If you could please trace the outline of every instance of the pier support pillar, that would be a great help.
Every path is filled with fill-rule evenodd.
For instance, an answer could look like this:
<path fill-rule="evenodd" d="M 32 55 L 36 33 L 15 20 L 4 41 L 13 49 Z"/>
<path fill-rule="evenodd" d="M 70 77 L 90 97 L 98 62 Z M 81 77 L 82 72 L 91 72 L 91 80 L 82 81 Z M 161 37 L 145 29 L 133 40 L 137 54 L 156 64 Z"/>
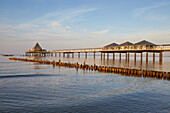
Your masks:
<path fill-rule="evenodd" d="M 103 53 L 103 59 L 105 59 L 105 53 Z"/>
<path fill-rule="evenodd" d="M 94 53 L 94 60 L 95 58 L 95 51 Z"/>
<path fill-rule="evenodd" d="M 87 52 L 85 52 L 85 58 L 87 58 Z"/>
<path fill-rule="evenodd" d="M 113 60 L 115 60 L 115 53 L 113 53 Z"/>
<path fill-rule="evenodd" d="M 128 63 L 129 61 L 129 51 L 128 53 Z"/>
<path fill-rule="evenodd" d="M 109 53 L 107 53 L 107 60 L 109 60 Z"/>
<path fill-rule="evenodd" d="M 160 52 L 159 57 L 159 63 L 162 63 L 162 52 Z"/>
<path fill-rule="evenodd" d="M 80 58 L 80 52 L 78 52 L 78 58 Z"/>
<path fill-rule="evenodd" d="M 155 63 L 155 52 L 153 52 L 153 63 Z"/>
<path fill-rule="evenodd" d="M 51 53 L 51 56 L 53 56 L 53 53 Z"/>
<path fill-rule="evenodd" d="M 148 63 L 148 52 L 146 52 L 146 63 Z"/>
<path fill-rule="evenodd" d="M 67 54 L 68 59 L 70 54 L 68 53 L 67 53 Z"/>
<path fill-rule="evenodd" d="M 127 61 L 127 53 L 125 53 L 126 55 L 126 63 Z"/>
<path fill-rule="evenodd" d="M 61 53 L 59 53 L 59 58 L 61 55 Z"/>
<path fill-rule="evenodd" d="M 141 62 L 142 62 L 143 56 L 142 55 L 143 55 L 141 51 Z"/>
<path fill-rule="evenodd" d="M 72 53 L 72 58 L 74 58 L 74 53 Z"/>
<path fill-rule="evenodd" d="M 57 55 L 57 53 L 55 53 L 55 58 Z"/>
<path fill-rule="evenodd" d="M 134 61 L 136 64 L 136 51 L 134 54 Z"/>
<path fill-rule="evenodd" d="M 119 53 L 119 61 L 121 61 L 121 53 Z"/>
<path fill-rule="evenodd" d="M 65 57 L 65 53 L 63 53 L 63 57 Z"/>
<path fill-rule="evenodd" d="M 102 58 L 102 52 L 101 54 L 101 60 Z"/>

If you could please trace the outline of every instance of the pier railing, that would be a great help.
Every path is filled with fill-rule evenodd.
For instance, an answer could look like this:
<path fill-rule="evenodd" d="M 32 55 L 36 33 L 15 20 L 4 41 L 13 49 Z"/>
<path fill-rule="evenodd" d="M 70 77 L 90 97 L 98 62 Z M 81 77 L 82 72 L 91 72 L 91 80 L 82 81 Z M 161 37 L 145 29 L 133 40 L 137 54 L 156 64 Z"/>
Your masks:
<path fill-rule="evenodd" d="M 86 52 L 122 52 L 120 51 L 124 52 L 122 51 L 127 52 L 131 52 L 135 51 L 133 52 L 137 51 L 141 52 L 150 51 L 156 51 L 154 52 L 159 51 L 157 52 L 164 51 L 170 51 L 170 45 L 158 45 L 156 46 L 129 46 L 131 47 L 125 46 L 120 46 L 112 48 L 113 47 L 107 48 L 91 48 L 75 49 L 70 49 L 58 50 L 54 50 L 50 52 L 53 53 L 71 53 Z"/>
<path fill-rule="evenodd" d="M 60 50 L 56 50 L 50 51 L 53 53 L 68 53 L 81 52 L 99 52 L 103 50 L 103 48 L 85 48 L 83 49 L 70 49 Z"/>

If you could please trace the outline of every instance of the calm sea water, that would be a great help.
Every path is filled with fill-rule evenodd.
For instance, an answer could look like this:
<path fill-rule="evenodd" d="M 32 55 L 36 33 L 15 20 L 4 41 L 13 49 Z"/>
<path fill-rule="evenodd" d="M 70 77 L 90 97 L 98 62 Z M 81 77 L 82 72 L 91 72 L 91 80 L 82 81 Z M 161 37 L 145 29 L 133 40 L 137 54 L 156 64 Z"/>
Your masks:
<path fill-rule="evenodd" d="M 54 67 L 51 65 L 40 65 L 36 63 L 26 62 L 21 62 L 8 60 L 8 57 L 4 57 L 0 56 L 0 112 L 17 112 L 15 113 L 23 112 L 46 112 L 65 113 L 69 112 L 84 113 L 113 113 L 117 112 L 130 113 L 134 112 L 165 113 L 170 113 L 170 81 L 166 80 L 151 78 L 133 77 L 125 76 L 117 74 L 109 73 L 103 73 L 92 71 L 75 70 L 74 68 Z M 157 59 L 154 65 L 150 59 L 147 67 L 145 64 L 144 60 L 141 66 L 139 59 L 135 65 L 132 60 L 128 66 L 130 67 L 154 69 L 159 70 L 170 71 L 170 57 L 167 55 L 164 59 L 162 65 L 159 64 Z M 112 59 L 108 60 L 100 60 L 100 58 L 93 59 L 93 58 L 84 59 L 84 58 L 79 59 L 77 58 L 59 58 L 65 62 L 78 62 L 82 63 L 85 59 L 85 62 L 90 64 L 127 66 L 123 59 L 121 63 L 116 60 L 114 64 Z M 58 57 L 44 57 L 43 60 L 58 60 Z M 39 56 L 35 58 L 40 59 Z"/>

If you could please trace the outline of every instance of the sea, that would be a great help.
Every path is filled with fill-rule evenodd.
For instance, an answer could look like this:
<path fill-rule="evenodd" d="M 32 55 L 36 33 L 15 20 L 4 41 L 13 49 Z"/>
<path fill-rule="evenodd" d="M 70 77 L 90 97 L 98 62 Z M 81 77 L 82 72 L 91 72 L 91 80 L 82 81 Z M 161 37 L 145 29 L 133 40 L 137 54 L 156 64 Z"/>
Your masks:
<path fill-rule="evenodd" d="M 99 72 L 98 71 L 84 70 L 72 68 L 54 66 L 52 65 L 44 65 L 36 63 L 30 62 L 23 62 L 10 60 L 6 57 L 0 56 L 0 113 L 170 113 L 170 80 L 159 79 L 147 77 L 135 77 L 127 76 L 119 74 Z M 137 54 L 137 61 L 134 63 L 133 54 L 130 58 L 130 62 L 128 64 L 123 55 L 121 62 L 119 59 L 119 54 L 114 61 L 111 55 L 109 59 L 101 59 L 100 54 L 96 54 L 96 58 L 94 60 L 93 55 L 89 54 L 87 59 L 82 54 L 81 58 L 77 58 L 75 54 L 75 58 L 65 58 L 56 56 L 38 57 L 28 57 L 17 55 L 14 57 L 22 57 L 30 59 L 54 60 L 58 62 L 59 58 L 62 62 L 83 63 L 84 61 L 88 64 L 106 66 L 125 67 L 150 70 L 157 70 L 165 72 L 170 72 L 170 53 L 163 53 L 163 62 L 159 64 L 159 54 L 156 54 L 156 60 L 154 63 L 152 60 L 152 54 L 149 55 L 149 61 L 147 64 L 144 56 L 142 63 L 140 60 L 140 55 Z"/>

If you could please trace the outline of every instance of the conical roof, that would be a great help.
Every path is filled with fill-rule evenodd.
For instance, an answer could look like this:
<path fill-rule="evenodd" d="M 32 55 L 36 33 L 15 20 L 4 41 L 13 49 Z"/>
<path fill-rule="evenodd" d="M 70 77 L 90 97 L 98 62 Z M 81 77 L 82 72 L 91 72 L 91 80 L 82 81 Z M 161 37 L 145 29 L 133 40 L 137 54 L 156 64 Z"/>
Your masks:
<path fill-rule="evenodd" d="M 123 46 L 134 45 L 134 44 L 128 41 L 126 42 L 125 42 L 119 45 L 119 46 Z"/>
<path fill-rule="evenodd" d="M 33 48 L 33 49 L 38 50 L 42 50 L 42 49 L 38 43 L 36 43 L 36 44 Z"/>
<path fill-rule="evenodd" d="M 107 47 L 118 46 L 118 44 L 114 43 L 112 43 L 103 47 Z"/>
<path fill-rule="evenodd" d="M 143 40 L 137 43 L 134 44 L 136 45 L 155 45 L 155 44 L 145 40 Z"/>

